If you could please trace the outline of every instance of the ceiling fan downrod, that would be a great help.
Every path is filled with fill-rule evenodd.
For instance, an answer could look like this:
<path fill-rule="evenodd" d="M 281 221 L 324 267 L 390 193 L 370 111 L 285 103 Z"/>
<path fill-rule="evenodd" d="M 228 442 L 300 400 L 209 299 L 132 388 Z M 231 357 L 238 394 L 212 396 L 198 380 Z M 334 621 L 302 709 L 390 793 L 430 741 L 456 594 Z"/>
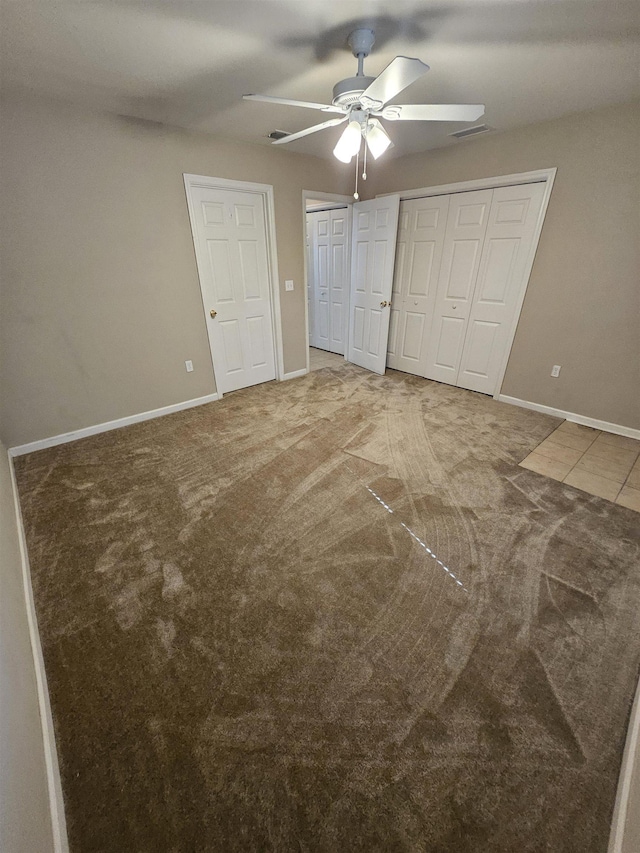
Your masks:
<path fill-rule="evenodd" d="M 348 38 L 348 43 L 352 50 L 353 55 L 358 61 L 358 68 L 356 76 L 361 77 L 365 76 L 363 66 L 364 60 L 370 53 L 375 42 L 375 35 L 373 30 L 364 28 L 360 28 L 353 31 Z"/>

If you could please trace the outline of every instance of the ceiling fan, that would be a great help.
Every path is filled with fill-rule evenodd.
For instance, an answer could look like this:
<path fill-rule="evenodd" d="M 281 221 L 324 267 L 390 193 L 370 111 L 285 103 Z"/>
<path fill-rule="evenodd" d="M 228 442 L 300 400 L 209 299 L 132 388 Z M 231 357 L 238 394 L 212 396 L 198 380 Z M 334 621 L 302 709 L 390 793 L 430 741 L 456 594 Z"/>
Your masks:
<path fill-rule="evenodd" d="M 256 94 L 243 95 L 243 99 L 315 109 L 328 113 L 336 113 L 340 116 L 275 140 L 273 144 L 285 144 L 324 129 L 348 122 L 333 152 L 337 159 L 347 163 L 359 153 L 363 137 L 370 154 L 376 159 L 393 144 L 380 120 L 395 121 L 451 121 L 470 122 L 484 115 L 484 105 L 410 104 L 406 105 L 388 104 L 395 96 L 427 72 L 430 67 L 418 59 L 396 56 L 377 77 L 365 76 L 363 69 L 364 60 L 370 53 L 375 40 L 374 30 L 366 28 L 354 29 L 347 40 L 358 63 L 357 75 L 340 81 L 333 87 L 333 99 L 331 105 Z"/>

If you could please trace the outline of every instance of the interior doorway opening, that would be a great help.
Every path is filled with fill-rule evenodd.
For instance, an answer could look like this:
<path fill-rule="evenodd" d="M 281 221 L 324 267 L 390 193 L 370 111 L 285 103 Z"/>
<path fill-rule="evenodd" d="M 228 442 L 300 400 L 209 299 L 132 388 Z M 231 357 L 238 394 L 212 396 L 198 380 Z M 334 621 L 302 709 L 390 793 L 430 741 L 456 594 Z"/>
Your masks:
<path fill-rule="evenodd" d="M 345 354 L 348 323 L 350 267 L 351 219 L 351 197 L 337 194 L 303 191 L 303 202 L 305 253 L 305 315 L 307 350 L 307 370 L 318 369 L 318 365 L 324 366 L 332 359 L 343 358 Z"/>

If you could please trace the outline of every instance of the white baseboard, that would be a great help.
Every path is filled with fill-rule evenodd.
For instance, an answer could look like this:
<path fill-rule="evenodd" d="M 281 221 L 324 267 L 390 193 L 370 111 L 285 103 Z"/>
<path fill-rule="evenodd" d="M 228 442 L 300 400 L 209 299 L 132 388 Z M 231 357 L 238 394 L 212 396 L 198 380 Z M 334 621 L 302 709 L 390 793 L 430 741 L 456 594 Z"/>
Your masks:
<path fill-rule="evenodd" d="M 631 847 L 625 846 L 624 841 L 626 820 L 630 807 L 637 809 L 640 804 L 630 802 L 631 785 L 634 774 L 640 775 L 640 685 L 639 683 L 631 713 L 620 774 L 608 848 L 608 853 L 624 853 L 624 849 L 631 851 Z"/>
<path fill-rule="evenodd" d="M 310 371 L 306 368 L 304 368 L 299 370 L 290 372 L 283 375 L 281 381 L 284 381 L 300 377 L 307 374 Z"/>
<path fill-rule="evenodd" d="M 219 396 L 216 392 L 205 396 L 145 412 L 84 428 L 71 432 L 9 448 L 9 457 L 15 457 L 104 432 L 191 408 L 218 400 Z"/>
<path fill-rule="evenodd" d="M 640 429 L 628 427 L 553 408 L 541 404 L 535 403 L 504 395 L 498 395 L 495 399 L 502 402 L 514 405 L 557 417 L 582 425 L 623 436 L 629 437 L 640 440 Z"/>
<path fill-rule="evenodd" d="M 12 460 L 8 459 L 12 482 L 14 506 L 18 531 L 23 585 L 31 647 L 36 680 L 38 700 L 42 730 L 46 772 L 54 847 L 54 853 L 68 853 L 69 849 L 67 835 L 63 796 L 50 701 L 43 656 L 38 629 L 23 521 L 18 496 L 17 484 Z"/>

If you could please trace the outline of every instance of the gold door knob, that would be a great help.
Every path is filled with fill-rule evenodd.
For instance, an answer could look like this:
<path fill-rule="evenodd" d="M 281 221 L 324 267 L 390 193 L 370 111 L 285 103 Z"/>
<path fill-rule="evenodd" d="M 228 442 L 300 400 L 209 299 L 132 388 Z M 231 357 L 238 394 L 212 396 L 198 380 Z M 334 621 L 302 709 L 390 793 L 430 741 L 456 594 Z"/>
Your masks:
<path fill-rule="evenodd" d="M 382 308 L 386 307 L 392 303 L 386 301 L 382 301 L 380 304 L 381 309 Z"/>
<path fill-rule="evenodd" d="M 215 318 L 217 315 L 217 311 L 214 309 L 212 309 L 211 308 L 210 313 L 211 318 Z"/>

